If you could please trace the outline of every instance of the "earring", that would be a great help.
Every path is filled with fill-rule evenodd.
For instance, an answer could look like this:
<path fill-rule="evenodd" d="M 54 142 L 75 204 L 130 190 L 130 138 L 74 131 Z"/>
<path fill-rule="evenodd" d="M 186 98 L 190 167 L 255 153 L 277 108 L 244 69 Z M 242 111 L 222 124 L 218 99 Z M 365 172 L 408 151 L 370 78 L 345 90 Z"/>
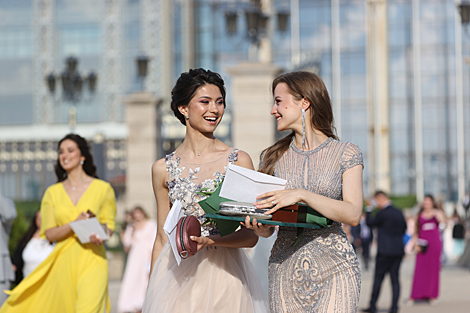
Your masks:
<path fill-rule="evenodd" d="M 82 166 L 84 164 L 84 160 L 81 160 L 80 163 Z"/>
<path fill-rule="evenodd" d="M 306 138 L 305 135 L 305 109 L 302 108 L 302 137 L 302 147 L 306 146 L 305 145 Z"/>
<path fill-rule="evenodd" d="M 184 117 L 187 119 L 189 119 L 189 116 L 187 115 Z"/>

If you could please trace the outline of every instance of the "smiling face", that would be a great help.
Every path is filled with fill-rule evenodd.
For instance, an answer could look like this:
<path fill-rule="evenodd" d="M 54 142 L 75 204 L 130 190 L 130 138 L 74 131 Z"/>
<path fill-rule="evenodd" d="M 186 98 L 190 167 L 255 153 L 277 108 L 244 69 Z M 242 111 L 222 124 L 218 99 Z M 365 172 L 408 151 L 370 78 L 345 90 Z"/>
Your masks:
<path fill-rule="evenodd" d="M 214 85 L 204 85 L 198 89 L 188 105 L 179 107 L 179 111 L 185 116 L 189 117 L 186 121 L 186 126 L 189 128 L 195 129 L 203 133 L 207 133 L 214 132 L 217 126 L 220 122 L 224 113 L 224 100 L 220 89 Z"/>
<path fill-rule="evenodd" d="M 271 111 L 271 115 L 275 116 L 277 123 L 277 128 L 279 131 L 290 130 L 294 130 L 301 131 L 302 127 L 301 109 L 304 108 L 304 109 L 308 108 L 308 105 L 305 105 L 302 100 L 296 100 L 293 95 L 289 91 L 289 89 L 286 83 L 279 83 L 276 87 L 274 91 L 274 104 Z"/>
<path fill-rule="evenodd" d="M 82 155 L 77 143 L 70 139 L 66 139 L 60 144 L 59 151 L 59 160 L 60 164 L 65 171 L 69 172 L 74 169 L 81 166 L 80 162 L 85 159 Z"/>

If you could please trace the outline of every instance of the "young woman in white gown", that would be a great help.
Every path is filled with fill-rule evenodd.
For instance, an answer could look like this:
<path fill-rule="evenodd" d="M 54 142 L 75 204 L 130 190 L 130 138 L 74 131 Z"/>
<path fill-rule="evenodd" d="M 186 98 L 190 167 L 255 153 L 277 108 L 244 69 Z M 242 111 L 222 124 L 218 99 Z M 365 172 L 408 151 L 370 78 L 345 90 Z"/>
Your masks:
<path fill-rule="evenodd" d="M 204 188 L 216 189 L 214 181 L 224 175 L 226 166 L 230 163 L 253 169 L 251 158 L 245 152 L 232 148 L 214 137 L 214 132 L 223 117 L 225 106 L 225 91 L 224 82 L 219 74 L 197 68 L 181 75 L 172 91 L 171 107 L 177 117 L 186 127 L 186 135 L 183 143 L 172 153 L 154 163 L 152 170 L 153 187 L 157 202 L 157 216 L 158 228 L 153 250 L 151 274 L 143 312 L 269 312 L 262 288 L 248 258 L 242 248 L 255 246 L 258 237 L 252 231 L 243 227 L 232 234 L 221 237 L 217 227 L 206 220 L 204 212 L 197 203 L 206 197 L 198 194 L 197 190 Z M 198 243 L 198 251 L 196 255 L 183 260 L 178 266 L 163 229 L 164 224 L 172 204 L 176 199 L 182 203 L 184 214 L 196 216 L 201 223 L 202 236 L 192 239 Z"/>

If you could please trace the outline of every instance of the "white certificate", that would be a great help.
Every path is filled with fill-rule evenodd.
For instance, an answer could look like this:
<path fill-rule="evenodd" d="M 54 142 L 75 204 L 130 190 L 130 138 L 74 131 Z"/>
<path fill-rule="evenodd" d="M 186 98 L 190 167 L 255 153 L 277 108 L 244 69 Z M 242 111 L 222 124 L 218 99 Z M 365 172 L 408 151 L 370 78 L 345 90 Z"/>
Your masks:
<path fill-rule="evenodd" d="M 103 227 L 98 221 L 96 217 L 91 218 L 72 222 L 69 224 L 76 235 L 82 244 L 90 242 L 90 235 L 96 234 L 103 240 L 108 240 L 109 238 L 105 231 Z"/>
<path fill-rule="evenodd" d="M 228 164 L 225 177 L 220 192 L 220 197 L 240 202 L 244 202 L 253 203 L 257 201 L 257 196 L 267 192 L 275 191 L 284 189 L 287 182 L 286 180 L 259 172 L 232 164 Z"/>
<path fill-rule="evenodd" d="M 169 212 L 163 228 L 167 237 L 173 252 L 178 265 L 180 265 L 182 259 L 178 252 L 176 241 L 176 237 L 177 225 L 181 217 L 185 216 L 184 215 L 180 201 L 176 200 L 173 205 Z"/>

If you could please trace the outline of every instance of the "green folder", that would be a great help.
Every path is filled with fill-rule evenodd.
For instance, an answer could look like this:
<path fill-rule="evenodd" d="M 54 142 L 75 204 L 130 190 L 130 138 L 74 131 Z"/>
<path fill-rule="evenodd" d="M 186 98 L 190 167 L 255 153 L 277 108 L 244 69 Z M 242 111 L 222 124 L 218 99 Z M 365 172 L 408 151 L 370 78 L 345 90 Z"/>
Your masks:
<path fill-rule="evenodd" d="M 233 233 L 241 224 L 237 221 L 221 219 L 217 217 L 211 217 L 214 214 L 219 214 L 220 203 L 228 201 L 233 201 L 228 199 L 220 197 L 219 195 L 222 184 L 208 197 L 204 200 L 198 202 L 202 209 L 205 211 L 206 215 L 211 215 L 211 216 L 207 216 L 217 221 L 217 226 L 222 236 L 224 236 Z"/>

